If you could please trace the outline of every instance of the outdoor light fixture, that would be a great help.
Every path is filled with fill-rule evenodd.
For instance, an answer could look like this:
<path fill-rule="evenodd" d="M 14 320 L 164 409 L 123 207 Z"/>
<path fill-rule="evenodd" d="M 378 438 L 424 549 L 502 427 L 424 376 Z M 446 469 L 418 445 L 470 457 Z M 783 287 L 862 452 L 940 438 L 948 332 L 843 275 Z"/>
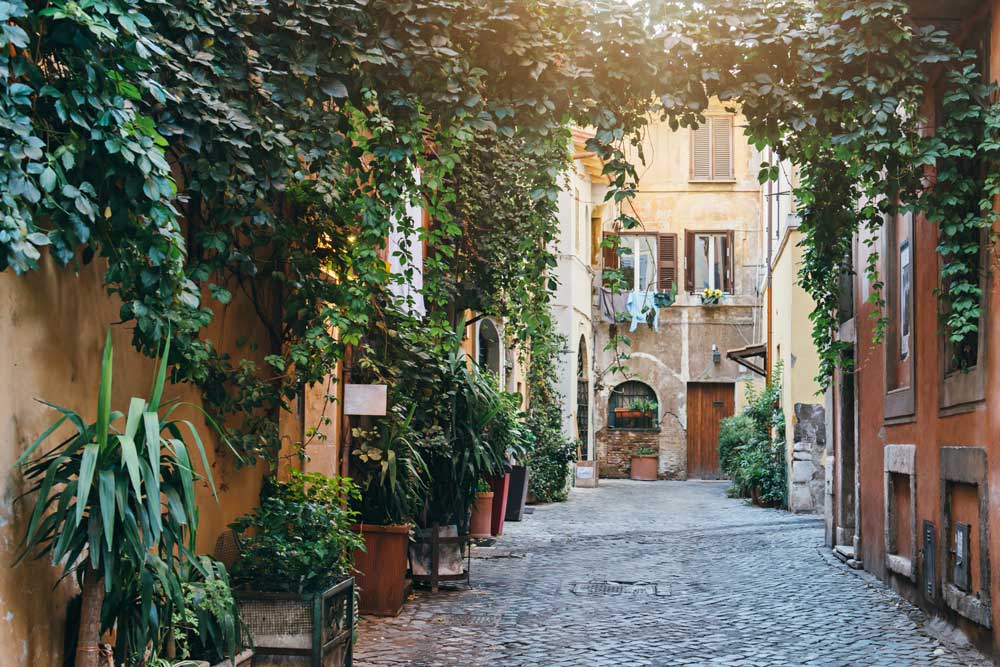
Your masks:
<path fill-rule="evenodd" d="M 719 349 L 716 344 L 712 344 L 712 355 L 713 363 L 717 364 L 721 364 L 721 354 Z"/>

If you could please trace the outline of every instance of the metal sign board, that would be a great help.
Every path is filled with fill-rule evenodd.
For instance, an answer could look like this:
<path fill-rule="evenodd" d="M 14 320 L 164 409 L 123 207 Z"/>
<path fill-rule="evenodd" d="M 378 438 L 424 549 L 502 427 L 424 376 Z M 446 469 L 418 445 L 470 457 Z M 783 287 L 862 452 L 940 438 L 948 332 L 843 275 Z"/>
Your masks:
<path fill-rule="evenodd" d="M 384 416 L 387 412 L 387 385 L 355 384 L 346 384 L 344 392 L 344 410 L 346 415 Z"/>

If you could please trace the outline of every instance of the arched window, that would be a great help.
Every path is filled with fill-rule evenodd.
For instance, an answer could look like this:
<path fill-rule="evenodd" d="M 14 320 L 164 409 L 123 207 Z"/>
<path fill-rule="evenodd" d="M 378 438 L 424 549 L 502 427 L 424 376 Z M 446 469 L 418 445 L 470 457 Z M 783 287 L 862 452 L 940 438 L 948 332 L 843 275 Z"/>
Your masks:
<path fill-rule="evenodd" d="M 659 410 L 658 401 L 655 393 L 651 387 L 639 381 L 627 381 L 620 384 L 613 389 L 609 398 L 609 424 L 611 428 L 637 430 L 653 429 L 659 424 Z"/>
<path fill-rule="evenodd" d="M 498 329 L 490 319 L 484 319 L 479 322 L 478 335 L 478 362 L 481 368 L 490 370 L 501 382 L 503 378 L 501 371 L 501 343 Z"/>
<path fill-rule="evenodd" d="M 581 454 L 581 460 L 589 460 L 589 424 L 590 420 L 589 387 L 589 379 L 586 340 L 581 336 L 578 347 L 577 370 L 577 429 L 578 437 L 581 442 L 580 450 Z"/>

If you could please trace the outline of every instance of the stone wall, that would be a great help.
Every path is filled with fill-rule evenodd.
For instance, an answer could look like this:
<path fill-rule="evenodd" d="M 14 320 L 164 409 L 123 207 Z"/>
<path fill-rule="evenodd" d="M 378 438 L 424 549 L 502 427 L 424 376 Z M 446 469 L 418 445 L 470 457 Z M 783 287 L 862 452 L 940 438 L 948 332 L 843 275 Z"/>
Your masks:
<path fill-rule="evenodd" d="M 602 478 L 629 478 L 630 459 L 639 449 L 649 448 L 659 452 L 659 430 L 632 431 L 628 430 L 604 429 L 600 437 L 606 449 L 600 459 L 599 473 Z M 675 476 L 666 476 L 661 472 L 659 476 L 665 479 L 675 478 Z"/>
<path fill-rule="evenodd" d="M 825 410 L 823 405 L 796 403 L 794 407 L 794 419 L 791 468 L 789 478 L 789 509 L 794 512 L 810 513 L 821 512 L 824 506 L 825 480 L 826 473 L 824 457 L 826 446 L 826 435 Z"/>

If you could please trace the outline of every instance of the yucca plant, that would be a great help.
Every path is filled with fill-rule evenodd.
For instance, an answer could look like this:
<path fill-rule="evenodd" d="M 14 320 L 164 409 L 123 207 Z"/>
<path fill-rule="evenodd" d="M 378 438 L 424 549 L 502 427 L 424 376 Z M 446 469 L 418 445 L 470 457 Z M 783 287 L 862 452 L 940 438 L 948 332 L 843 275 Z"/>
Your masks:
<path fill-rule="evenodd" d="M 171 417 L 180 404 L 162 405 L 169 349 L 169 340 L 160 357 L 148 399 L 132 397 L 126 414 L 111 410 L 113 350 L 109 330 L 103 354 L 96 420 L 88 423 L 75 411 L 45 403 L 62 415 L 17 459 L 30 486 L 24 496 L 34 495 L 34 504 L 19 558 L 48 556 L 62 568 L 64 577 L 76 573 L 82 589 L 82 606 L 76 666 L 97 667 L 100 657 L 97 647 L 102 631 L 113 628 L 121 615 L 116 651 L 118 665 L 145 659 L 147 650 L 156 653 L 162 626 L 170 623 L 170 614 L 163 615 L 163 599 L 174 609 L 183 609 L 184 599 L 175 559 L 201 567 L 193 552 L 198 516 L 195 498 L 195 478 L 188 442 L 192 441 L 204 467 L 206 477 L 215 494 L 204 446 L 196 428 L 188 421 Z M 52 437 L 65 432 L 64 426 L 71 426 L 72 434 L 32 461 L 33 454 Z"/>

